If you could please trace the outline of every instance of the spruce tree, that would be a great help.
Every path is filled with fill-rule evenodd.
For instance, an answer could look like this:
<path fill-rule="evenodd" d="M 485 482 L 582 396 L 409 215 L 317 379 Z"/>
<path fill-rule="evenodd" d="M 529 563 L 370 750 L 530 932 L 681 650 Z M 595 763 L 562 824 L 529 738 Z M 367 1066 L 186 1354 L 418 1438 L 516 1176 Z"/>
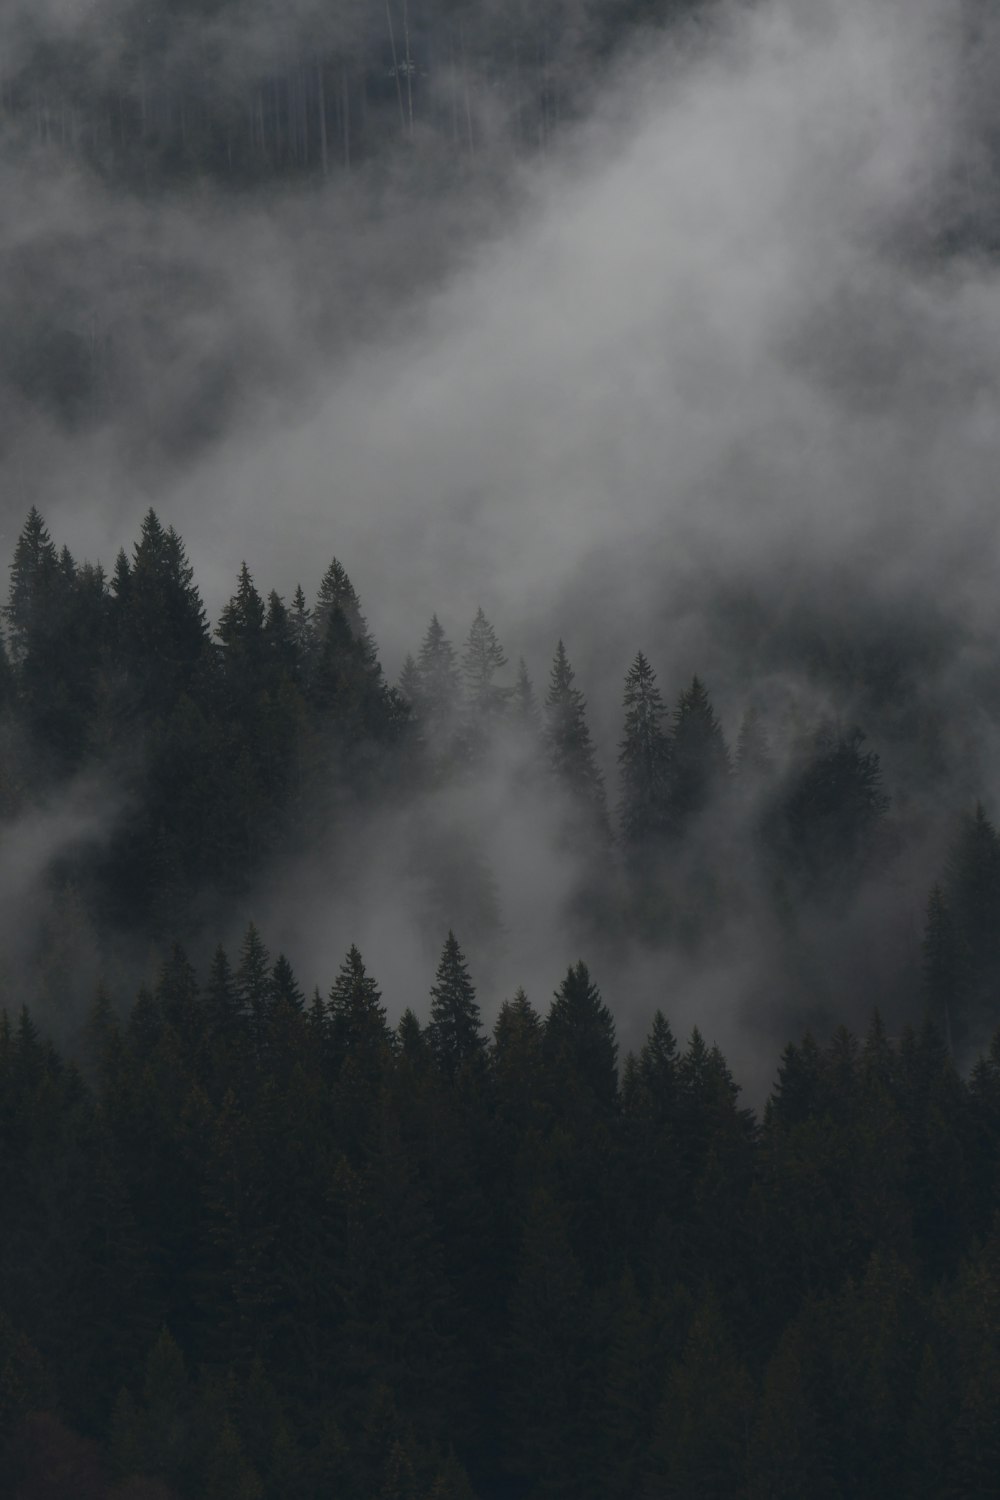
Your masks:
<path fill-rule="evenodd" d="M 353 944 L 347 954 L 331 991 L 328 1008 L 333 1049 L 341 1064 L 352 1058 L 363 1071 L 381 1067 L 391 1047 L 392 1038 L 380 992 L 373 977 L 367 974 L 361 953 Z"/>
<path fill-rule="evenodd" d="M 43 519 L 33 505 L 16 544 L 11 569 L 9 600 L 3 611 L 11 657 L 16 665 L 22 663 L 51 615 L 61 578 L 57 553 Z"/>
<path fill-rule="evenodd" d="M 318 639 L 322 642 L 326 635 L 329 622 L 334 613 L 339 610 L 343 616 L 351 636 L 361 648 L 363 658 L 368 665 L 374 665 L 377 658 L 377 649 L 361 610 L 360 600 L 346 571 L 338 559 L 334 558 L 327 569 L 321 582 L 313 615 L 313 624 Z"/>
<path fill-rule="evenodd" d="M 653 669 L 640 650 L 636 656 L 626 677 L 624 697 L 625 718 L 624 733 L 618 757 L 622 792 L 619 810 L 622 833 L 627 845 L 634 850 L 654 843 L 664 826 L 669 785 L 670 747 L 662 726 L 664 709 Z"/>
<path fill-rule="evenodd" d="M 260 657 L 265 618 L 265 608 L 245 561 L 241 565 L 236 593 L 223 608 L 216 634 L 232 656 L 257 661 Z"/>
<path fill-rule="evenodd" d="M 465 1064 L 481 1056 L 485 1046 L 475 988 L 470 977 L 466 961 L 453 932 L 449 931 L 431 992 L 431 1016 L 428 1032 L 432 1049 L 443 1071 L 452 1077 Z"/>
<path fill-rule="evenodd" d="M 553 1069 L 557 1090 L 561 1081 L 581 1085 L 601 1107 L 611 1108 L 617 1100 L 617 1045 L 613 1018 L 592 981 L 587 966 L 581 961 L 569 969 L 555 996 L 545 1023 L 545 1052 Z"/>
<path fill-rule="evenodd" d="M 739 731 L 736 755 L 736 772 L 743 784 L 762 780 L 768 776 L 773 769 L 773 758 L 758 708 L 752 705 L 745 712 Z"/>
<path fill-rule="evenodd" d="M 563 642 L 559 640 L 556 650 L 545 707 L 545 736 L 551 770 L 559 783 L 602 832 L 606 830 L 607 816 L 604 785 L 586 720 L 586 706 L 582 693 L 573 686 L 575 675 L 568 660 Z"/>
<path fill-rule="evenodd" d="M 438 722 L 447 721 L 454 714 L 460 691 L 460 677 L 454 650 L 435 613 L 426 632 L 418 654 L 417 663 L 421 711 L 432 720 Z"/>
<path fill-rule="evenodd" d="M 693 818 L 703 812 L 728 782 L 731 770 L 728 748 L 704 686 L 695 675 L 689 689 L 680 695 L 674 714 L 673 732 L 670 743 L 671 758 L 667 804 L 667 818 L 674 833 L 682 832 Z"/>
<path fill-rule="evenodd" d="M 473 732 L 476 737 L 485 738 L 503 713 L 510 695 L 510 689 L 497 684 L 495 680 L 497 674 L 508 662 L 493 627 L 480 607 L 472 624 L 463 654 L 462 669 L 468 706 L 473 722 Z"/>

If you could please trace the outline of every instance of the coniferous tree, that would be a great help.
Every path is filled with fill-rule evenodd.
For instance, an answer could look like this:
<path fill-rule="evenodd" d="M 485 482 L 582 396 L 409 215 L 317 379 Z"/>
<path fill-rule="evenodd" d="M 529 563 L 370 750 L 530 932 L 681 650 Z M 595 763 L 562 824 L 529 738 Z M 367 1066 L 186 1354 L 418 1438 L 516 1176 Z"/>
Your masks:
<path fill-rule="evenodd" d="M 47 633 L 47 625 L 55 604 L 54 596 L 61 581 L 57 552 L 42 517 L 33 505 L 16 544 L 10 570 L 11 574 L 9 599 L 3 610 L 11 656 L 17 666 L 23 662 L 40 634 Z"/>
<path fill-rule="evenodd" d="M 694 818 L 703 812 L 727 785 L 730 774 L 730 757 L 723 734 L 703 684 L 695 676 L 689 689 L 680 695 L 674 714 L 673 731 L 670 743 L 670 765 L 667 813 L 670 826 L 675 833 L 682 833 Z"/>
<path fill-rule="evenodd" d="M 570 665 L 563 642 L 559 640 L 555 654 L 545 708 L 545 734 L 550 766 L 557 780 L 584 813 L 592 828 L 604 833 L 608 827 L 603 777 L 598 766 L 585 714 L 585 702 L 582 694 L 573 684 L 575 675 Z"/>
<path fill-rule="evenodd" d="M 462 658 L 462 670 L 468 707 L 472 720 L 472 738 L 481 746 L 488 738 L 491 731 L 504 712 L 510 696 L 510 689 L 495 683 L 496 674 L 508 663 L 493 627 L 479 607 L 469 633 Z"/>
<path fill-rule="evenodd" d="M 486 1041 L 481 1032 L 481 1018 L 475 988 L 470 978 L 467 964 L 453 932 L 449 931 L 431 992 L 431 1016 L 428 1034 L 434 1054 L 446 1075 L 453 1076 L 465 1065 L 482 1056 Z"/>
<path fill-rule="evenodd" d="M 381 994 L 373 977 L 367 974 L 361 954 L 356 946 L 351 945 L 330 993 L 329 1009 L 331 1042 L 339 1067 L 350 1065 L 353 1072 L 370 1083 L 376 1082 L 387 1061 L 392 1046 L 392 1036 L 381 1000 Z"/>
<path fill-rule="evenodd" d="M 258 668 L 262 652 L 265 617 L 265 607 L 244 560 L 241 566 L 236 594 L 229 600 L 222 612 L 216 633 L 226 650 L 227 656 L 233 663 L 252 670 Z"/>
<path fill-rule="evenodd" d="M 773 769 L 773 759 L 759 710 L 752 705 L 745 712 L 738 735 L 735 768 L 741 784 L 759 783 L 768 777 Z"/>
<path fill-rule="evenodd" d="M 117 631 L 122 647 L 133 700 L 139 707 L 166 713 L 179 693 L 191 687 L 197 667 L 205 660 L 209 640 L 205 613 L 183 545 L 172 526 L 165 531 L 152 508 L 145 515 L 124 592 L 116 597 Z M 116 583 L 124 581 L 116 575 Z"/>
<path fill-rule="evenodd" d="M 636 656 L 626 677 L 624 697 L 625 716 L 624 733 L 618 756 L 622 791 L 619 814 L 623 837 L 633 851 L 654 845 L 664 826 L 669 786 L 670 744 L 662 728 L 663 704 L 652 668 L 640 650 Z"/>
<path fill-rule="evenodd" d="M 377 649 L 361 610 L 360 600 L 346 571 L 338 559 L 334 558 L 327 569 L 321 582 L 313 615 L 313 625 L 320 643 L 326 636 L 329 623 L 334 613 L 339 610 L 343 616 L 351 636 L 361 649 L 361 656 L 366 665 L 373 666 L 377 659 Z"/>
<path fill-rule="evenodd" d="M 613 1019 L 584 963 L 580 961 L 569 969 L 553 1000 L 545 1025 L 545 1050 L 560 1084 L 575 1083 L 602 1108 L 612 1108 L 617 1100 L 617 1046 Z"/>

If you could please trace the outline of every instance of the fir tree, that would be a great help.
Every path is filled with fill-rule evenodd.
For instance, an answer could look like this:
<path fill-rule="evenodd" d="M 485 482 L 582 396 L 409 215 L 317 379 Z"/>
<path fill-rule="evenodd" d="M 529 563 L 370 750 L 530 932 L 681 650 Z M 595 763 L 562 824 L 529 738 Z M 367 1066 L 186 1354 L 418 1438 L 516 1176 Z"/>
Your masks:
<path fill-rule="evenodd" d="M 428 627 L 418 654 L 417 669 L 419 684 L 419 704 L 422 712 L 431 720 L 438 723 L 446 723 L 454 714 L 460 690 L 460 677 L 454 650 L 435 613 Z"/>
<path fill-rule="evenodd" d="M 634 849 L 654 842 L 664 825 L 669 784 L 669 743 L 662 727 L 663 703 L 655 682 L 655 674 L 640 650 L 636 656 L 626 678 L 624 697 L 625 716 L 624 737 L 620 745 L 619 762 L 622 792 L 619 813 L 623 836 L 627 844 Z"/>
<path fill-rule="evenodd" d="M 260 657 L 265 618 L 265 608 L 244 560 L 241 566 L 236 594 L 228 602 L 222 612 L 216 633 L 230 654 L 256 661 Z"/>
<path fill-rule="evenodd" d="M 359 645 L 364 661 L 369 665 L 374 665 L 377 658 L 377 649 L 361 610 L 359 598 L 343 566 L 338 559 L 334 558 L 327 569 L 321 582 L 313 617 L 313 623 L 318 640 L 322 641 L 326 635 L 330 619 L 338 609 L 343 616 L 351 636 Z"/>
<path fill-rule="evenodd" d="M 727 746 L 705 688 L 698 678 L 694 677 L 690 688 L 680 695 L 674 714 L 673 732 L 670 744 L 671 758 L 667 807 L 670 826 L 676 832 L 682 832 L 691 820 L 702 812 L 726 785 L 730 774 L 730 762 Z"/>
<path fill-rule="evenodd" d="M 481 1056 L 486 1041 L 481 1032 L 481 1019 L 474 986 L 470 978 L 466 961 L 453 932 L 449 931 L 431 992 L 431 1018 L 428 1030 L 433 1052 L 444 1072 L 451 1077 L 465 1064 Z"/>
<path fill-rule="evenodd" d="M 16 544 L 11 569 L 9 600 L 3 611 L 11 655 L 15 664 L 23 662 L 51 615 L 60 581 L 59 562 L 54 544 L 39 512 L 32 506 Z"/>
<path fill-rule="evenodd" d="M 357 1067 L 370 1073 L 373 1067 L 377 1071 L 383 1066 L 391 1046 L 391 1034 L 381 1000 L 381 994 L 373 977 L 367 974 L 360 950 L 353 944 L 348 952 L 330 993 L 329 1011 L 333 1049 L 341 1063 L 353 1058 Z"/>
<path fill-rule="evenodd" d="M 581 961 L 569 969 L 554 998 L 545 1026 L 545 1050 L 557 1079 L 580 1084 L 601 1107 L 611 1108 L 617 1100 L 617 1046 L 613 1019 L 597 988 L 592 982 L 586 965 Z"/>
<path fill-rule="evenodd" d="M 563 642 L 559 640 L 555 654 L 545 708 L 545 735 L 551 769 L 559 782 L 601 831 L 606 830 L 607 818 L 603 778 L 598 766 L 586 718 L 584 697 L 573 685 L 575 675 L 569 663 Z"/>
<path fill-rule="evenodd" d="M 462 670 L 469 709 L 472 715 L 476 733 L 480 736 L 487 736 L 491 728 L 503 713 L 510 695 L 510 689 L 496 684 L 495 679 L 498 672 L 508 663 L 493 627 L 480 607 L 472 624 L 463 654 Z"/>

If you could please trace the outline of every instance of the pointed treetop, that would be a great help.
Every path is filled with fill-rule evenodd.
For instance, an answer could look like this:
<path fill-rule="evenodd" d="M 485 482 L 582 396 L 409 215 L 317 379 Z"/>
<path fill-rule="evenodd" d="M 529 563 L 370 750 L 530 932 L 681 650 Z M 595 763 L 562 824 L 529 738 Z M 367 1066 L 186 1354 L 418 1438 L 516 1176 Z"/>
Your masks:
<path fill-rule="evenodd" d="M 334 1041 L 340 1053 L 345 1055 L 385 1051 L 390 1044 L 391 1036 L 380 992 L 373 977 L 368 975 L 359 949 L 352 943 L 331 990 L 329 1007 Z"/>
<path fill-rule="evenodd" d="M 624 692 L 625 724 L 618 758 L 621 786 L 619 815 L 625 840 L 634 846 L 646 842 L 660 833 L 665 823 L 669 784 L 670 744 L 663 727 L 664 708 L 652 667 L 640 650 L 636 656 L 626 677 Z"/>
<path fill-rule="evenodd" d="M 503 708 L 509 695 L 509 689 L 495 685 L 495 676 L 508 662 L 494 629 L 480 607 L 472 623 L 463 654 L 462 669 L 467 695 L 474 710 L 484 717 L 496 716 Z"/>
<path fill-rule="evenodd" d="M 570 967 L 553 1000 L 545 1025 L 545 1049 L 558 1073 L 566 1072 L 584 1084 L 599 1104 L 609 1108 L 617 1098 L 617 1044 L 613 1018 L 591 978 L 586 964 L 581 961 Z"/>
<path fill-rule="evenodd" d="M 321 582 L 313 617 L 313 623 L 320 642 L 326 637 L 331 618 L 338 609 L 346 621 L 350 634 L 364 649 L 367 658 L 374 662 L 377 655 L 377 649 L 361 610 L 359 598 L 343 566 L 338 559 L 334 558 L 327 569 Z"/>
<path fill-rule="evenodd" d="M 545 736 L 551 768 L 558 779 L 577 800 L 595 812 L 600 822 L 604 822 L 606 815 L 603 777 L 598 766 L 585 714 L 585 701 L 581 692 L 573 686 L 574 676 L 561 638 L 555 653 L 545 707 Z"/>
<path fill-rule="evenodd" d="M 481 1054 L 486 1042 L 481 1033 L 481 1020 L 475 992 L 465 959 L 453 932 L 449 930 L 431 993 L 431 1020 L 428 1028 L 432 1049 L 444 1071 L 451 1076 L 467 1061 Z"/>

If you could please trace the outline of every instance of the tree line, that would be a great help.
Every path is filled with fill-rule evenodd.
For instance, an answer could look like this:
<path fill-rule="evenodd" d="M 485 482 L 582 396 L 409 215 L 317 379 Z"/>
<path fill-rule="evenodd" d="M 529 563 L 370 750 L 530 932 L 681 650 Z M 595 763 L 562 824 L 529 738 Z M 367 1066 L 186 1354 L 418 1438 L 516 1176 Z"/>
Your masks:
<path fill-rule="evenodd" d="M 56 547 L 40 514 L 32 509 L 15 544 L 0 654 L 1 815 L 10 824 L 90 772 L 104 777 L 128 815 L 110 815 L 105 838 L 65 850 L 49 872 L 52 890 L 72 895 L 73 917 L 97 943 L 117 930 L 140 935 L 165 951 L 174 939 L 203 946 L 276 858 L 312 847 L 364 849 L 370 817 L 425 805 L 435 793 L 476 793 L 499 776 L 510 807 L 525 806 L 573 874 L 565 921 L 583 947 L 631 943 L 695 952 L 748 912 L 769 912 L 778 930 L 792 932 L 818 912 L 835 917 L 902 855 L 879 760 L 858 726 L 815 717 L 777 735 L 753 703 L 744 713 L 732 751 L 704 684 L 696 675 L 668 711 L 647 656 L 638 651 L 625 677 L 615 791 L 610 795 L 566 646 L 557 642 L 545 693 L 537 692 L 523 658 L 513 669 L 494 627 L 480 608 L 459 650 L 434 615 L 395 685 L 388 682 L 356 591 L 341 561 L 332 559 L 311 604 L 298 586 L 291 600 L 259 592 L 246 563 L 212 630 L 181 538 L 150 509 L 130 554 L 121 549 L 110 575 Z M 951 851 L 928 902 L 923 950 L 924 994 L 913 992 L 912 1015 L 927 1001 L 936 1023 L 961 1061 L 987 1042 L 1000 1016 L 1000 839 L 982 806 L 955 816 Z M 436 830 L 426 822 L 407 857 L 427 888 L 430 930 L 456 926 L 485 948 L 503 934 L 487 840 L 452 820 Z"/>
<path fill-rule="evenodd" d="M 155 982 L 122 1011 L 103 990 L 92 1003 L 79 1064 L 63 1060 L 24 1010 L 0 1024 L 0 1484 L 14 1500 L 308 1500 L 332 1494 L 393 1500 L 713 1497 L 982 1496 L 995 1484 L 1000 1379 L 1000 1036 L 964 1080 L 932 1020 L 891 1039 L 876 1013 L 863 1041 L 841 1027 L 822 1045 L 809 1035 L 782 1052 L 774 1089 L 760 1119 L 744 1108 L 726 1059 L 696 1031 L 680 1046 L 662 1013 L 619 1070 L 614 1020 L 584 962 L 571 965 L 544 1015 L 519 990 L 485 1036 L 470 968 L 453 933 L 445 940 L 423 1026 L 411 1009 L 391 1028 L 377 983 L 352 946 L 327 992 L 304 996 L 286 956 L 273 957 L 251 925 L 234 964 L 220 947 L 202 977 L 175 946 Z"/>

